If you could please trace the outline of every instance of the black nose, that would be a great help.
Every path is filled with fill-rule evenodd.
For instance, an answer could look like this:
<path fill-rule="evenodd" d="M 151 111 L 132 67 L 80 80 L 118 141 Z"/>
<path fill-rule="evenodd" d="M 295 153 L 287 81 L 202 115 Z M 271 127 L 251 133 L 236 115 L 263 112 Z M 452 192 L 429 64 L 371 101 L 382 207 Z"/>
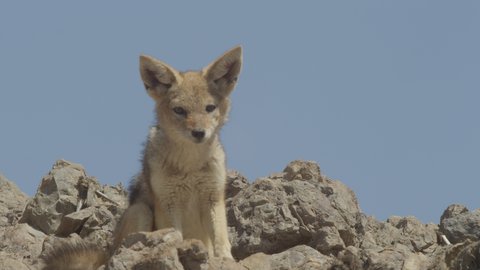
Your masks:
<path fill-rule="evenodd" d="M 201 130 L 193 130 L 191 133 L 193 137 L 195 137 L 197 139 L 203 139 L 205 136 L 205 131 Z"/>

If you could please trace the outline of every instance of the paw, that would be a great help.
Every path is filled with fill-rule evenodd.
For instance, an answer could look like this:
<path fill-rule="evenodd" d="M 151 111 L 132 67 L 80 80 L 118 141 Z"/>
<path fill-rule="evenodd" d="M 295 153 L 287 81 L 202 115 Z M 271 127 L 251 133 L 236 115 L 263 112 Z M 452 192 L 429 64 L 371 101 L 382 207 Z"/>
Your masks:
<path fill-rule="evenodd" d="M 215 248 L 215 257 L 217 257 L 228 258 L 233 260 L 233 257 L 230 250 L 231 250 L 230 246 L 225 246 L 223 247 Z"/>

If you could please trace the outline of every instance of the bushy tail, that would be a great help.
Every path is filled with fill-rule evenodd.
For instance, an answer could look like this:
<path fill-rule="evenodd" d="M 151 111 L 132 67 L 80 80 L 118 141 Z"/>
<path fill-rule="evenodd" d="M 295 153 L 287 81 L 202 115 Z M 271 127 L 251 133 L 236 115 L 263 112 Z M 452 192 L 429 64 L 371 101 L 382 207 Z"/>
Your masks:
<path fill-rule="evenodd" d="M 106 252 L 100 247 L 93 243 L 87 243 L 78 239 L 77 241 L 67 242 L 53 248 L 44 258 L 45 266 L 41 269 L 46 270 L 95 270 L 99 267 L 107 262 L 108 256 Z"/>

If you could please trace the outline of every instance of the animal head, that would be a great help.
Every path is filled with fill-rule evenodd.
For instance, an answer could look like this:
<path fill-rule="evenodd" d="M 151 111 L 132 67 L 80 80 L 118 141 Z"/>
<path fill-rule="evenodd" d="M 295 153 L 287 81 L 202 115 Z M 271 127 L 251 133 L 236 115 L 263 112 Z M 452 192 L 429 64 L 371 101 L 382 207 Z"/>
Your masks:
<path fill-rule="evenodd" d="M 211 140 L 226 121 L 230 106 L 229 97 L 235 86 L 241 69 L 242 61 L 242 48 L 238 46 L 228 51 L 200 71 L 180 72 L 165 63 L 152 57 L 144 55 L 140 56 L 140 73 L 148 94 L 152 97 L 156 104 L 156 110 L 158 125 L 170 139 L 200 143 Z"/>

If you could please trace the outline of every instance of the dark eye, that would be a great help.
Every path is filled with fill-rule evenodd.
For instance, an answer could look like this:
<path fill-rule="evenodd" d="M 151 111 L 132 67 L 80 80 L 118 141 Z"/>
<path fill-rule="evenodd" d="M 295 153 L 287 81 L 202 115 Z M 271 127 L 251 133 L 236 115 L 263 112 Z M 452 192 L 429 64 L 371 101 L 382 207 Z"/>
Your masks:
<path fill-rule="evenodd" d="M 176 115 L 186 116 L 187 113 L 185 109 L 181 107 L 174 107 L 173 109 L 174 113 L 178 114 Z"/>
<path fill-rule="evenodd" d="M 211 112 L 213 112 L 216 108 L 216 106 L 214 105 L 207 105 L 206 107 L 206 111 L 210 113 Z"/>

